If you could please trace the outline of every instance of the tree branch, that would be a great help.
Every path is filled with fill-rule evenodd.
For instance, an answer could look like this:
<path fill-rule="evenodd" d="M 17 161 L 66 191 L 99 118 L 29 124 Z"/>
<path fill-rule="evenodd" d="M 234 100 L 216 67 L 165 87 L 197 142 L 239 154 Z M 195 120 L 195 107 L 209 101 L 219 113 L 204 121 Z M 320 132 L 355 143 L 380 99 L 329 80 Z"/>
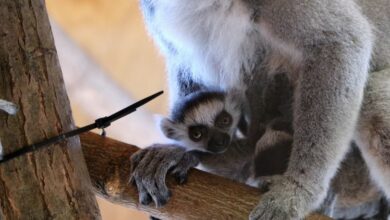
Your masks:
<path fill-rule="evenodd" d="M 144 206 L 138 203 L 138 194 L 135 186 L 129 185 L 130 163 L 129 157 L 138 150 L 138 148 L 109 138 L 104 138 L 96 134 L 90 133 L 81 135 L 82 148 L 89 171 L 92 183 L 97 194 L 112 202 L 150 213 L 153 216 L 164 219 L 247 219 L 250 212 L 258 202 L 261 195 L 257 189 L 220 177 L 194 169 L 190 171 L 188 182 L 185 186 L 178 185 L 172 178 L 168 178 L 168 186 L 172 191 L 173 195 L 167 205 L 162 208 L 156 208 L 152 206 Z M 318 215 L 312 215 L 307 219 L 312 220 L 325 220 L 330 218 Z"/>

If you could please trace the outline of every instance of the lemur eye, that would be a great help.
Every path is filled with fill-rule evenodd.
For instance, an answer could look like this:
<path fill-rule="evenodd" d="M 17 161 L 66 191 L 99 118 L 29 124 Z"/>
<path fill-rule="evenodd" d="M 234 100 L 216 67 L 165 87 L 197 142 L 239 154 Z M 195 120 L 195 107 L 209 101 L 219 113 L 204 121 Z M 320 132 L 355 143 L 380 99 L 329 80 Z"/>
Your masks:
<path fill-rule="evenodd" d="M 203 134 L 199 131 L 193 131 L 192 134 L 193 139 L 199 140 L 200 138 L 201 140 L 202 135 Z"/>
<path fill-rule="evenodd" d="M 189 136 L 192 141 L 197 142 L 201 141 L 207 133 L 207 128 L 204 126 L 193 126 L 189 128 Z"/>
<path fill-rule="evenodd" d="M 233 120 L 231 115 L 225 111 L 222 111 L 217 117 L 215 123 L 215 125 L 222 128 L 226 128 L 230 126 L 231 126 Z"/>
<path fill-rule="evenodd" d="M 231 121 L 230 117 L 226 117 L 228 116 L 224 117 L 223 118 L 221 121 L 221 123 L 225 125 L 229 125 Z"/>

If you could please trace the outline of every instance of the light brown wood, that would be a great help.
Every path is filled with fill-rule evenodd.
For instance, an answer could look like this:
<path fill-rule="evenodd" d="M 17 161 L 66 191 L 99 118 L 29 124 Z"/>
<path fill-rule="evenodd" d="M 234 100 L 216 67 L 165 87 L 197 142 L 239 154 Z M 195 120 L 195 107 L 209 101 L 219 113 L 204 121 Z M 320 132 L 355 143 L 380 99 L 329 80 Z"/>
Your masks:
<path fill-rule="evenodd" d="M 0 97 L 15 103 L 19 108 L 19 112 L 13 117 L 0 111 L 0 135 L 5 154 L 11 152 L 27 144 L 31 144 L 46 138 L 74 128 L 72 117 L 58 61 L 48 18 L 43 0 L 0 0 Z M 55 145 L 48 149 L 28 154 L 0 166 L 0 219 L 99 219 L 100 216 L 94 195 L 91 190 L 89 177 L 82 154 L 78 138 L 72 138 L 65 142 Z"/>
<path fill-rule="evenodd" d="M 96 134 L 90 133 L 81 135 L 82 147 L 89 171 L 93 186 L 97 194 L 112 202 L 130 207 L 150 213 L 152 215 L 162 219 L 178 219 L 182 220 L 209 219 L 247 219 L 250 211 L 255 207 L 261 197 L 260 193 L 257 189 L 197 170 L 191 169 L 190 173 L 187 185 L 177 185 L 173 179 L 168 178 L 168 185 L 172 191 L 173 195 L 167 205 L 162 208 L 158 209 L 153 206 L 143 206 L 138 203 L 138 196 L 136 187 L 129 184 L 130 170 L 130 156 L 138 150 L 138 148 L 109 138 L 104 138 Z M 326 220 L 330 218 L 318 215 L 311 215 L 307 220 Z"/>

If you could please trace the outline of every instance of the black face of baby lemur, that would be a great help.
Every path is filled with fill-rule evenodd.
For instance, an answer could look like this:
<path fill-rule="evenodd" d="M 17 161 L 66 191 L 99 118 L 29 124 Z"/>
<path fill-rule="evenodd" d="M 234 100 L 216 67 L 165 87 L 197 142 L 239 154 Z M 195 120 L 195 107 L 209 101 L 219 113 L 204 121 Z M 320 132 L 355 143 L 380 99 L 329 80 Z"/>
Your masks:
<path fill-rule="evenodd" d="M 219 91 L 200 91 L 188 95 L 175 104 L 170 118 L 164 118 L 161 122 L 161 128 L 165 136 L 178 142 L 182 146 L 190 150 L 194 150 L 212 153 L 222 153 L 226 151 L 235 134 L 242 110 L 239 95 L 232 92 L 227 93 Z"/>

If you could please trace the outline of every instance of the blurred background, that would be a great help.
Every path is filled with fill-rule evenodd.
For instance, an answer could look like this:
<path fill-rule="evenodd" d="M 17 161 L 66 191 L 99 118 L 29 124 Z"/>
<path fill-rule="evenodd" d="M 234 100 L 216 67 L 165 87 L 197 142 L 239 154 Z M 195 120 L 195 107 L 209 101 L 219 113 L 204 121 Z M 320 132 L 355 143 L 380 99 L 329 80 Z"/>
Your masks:
<path fill-rule="evenodd" d="M 166 91 L 164 95 L 148 104 L 129 116 L 113 124 L 107 131 L 108 136 L 140 147 L 144 147 L 163 139 L 157 128 L 154 118 L 154 114 L 167 114 L 167 92 L 164 61 L 146 31 L 140 11 L 137 0 L 46 0 L 47 7 L 52 24 L 53 32 L 62 69 L 76 124 L 81 126 L 91 122 L 95 119 L 112 113 L 136 101 L 161 90 Z M 146 214 L 115 205 L 98 198 L 100 208 L 103 219 L 116 220 L 133 219 L 138 220 L 149 219 Z"/>

